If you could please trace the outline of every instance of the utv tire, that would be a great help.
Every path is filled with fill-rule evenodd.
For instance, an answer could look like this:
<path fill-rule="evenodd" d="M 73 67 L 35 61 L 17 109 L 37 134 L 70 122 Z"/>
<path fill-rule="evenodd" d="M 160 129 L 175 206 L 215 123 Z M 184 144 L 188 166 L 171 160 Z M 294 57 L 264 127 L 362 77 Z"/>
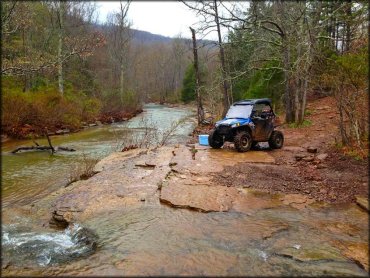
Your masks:
<path fill-rule="evenodd" d="M 244 152 L 249 151 L 252 145 L 252 137 L 250 133 L 246 131 L 239 131 L 234 138 L 234 145 L 237 151 L 242 152 Z"/>
<path fill-rule="evenodd" d="M 211 147 L 215 149 L 218 149 L 222 147 L 224 143 L 223 141 L 223 137 L 222 136 L 218 134 L 216 130 L 212 130 L 208 138 L 208 142 Z"/>
<path fill-rule="evenodd" d="M 274 149 L 278 149 L 282 148 L 284 141 L 284 137 L 282 132 L 278 131 L 273 131 L 270 137 L 268 142 L 270 147 L 270 148 Z"/>

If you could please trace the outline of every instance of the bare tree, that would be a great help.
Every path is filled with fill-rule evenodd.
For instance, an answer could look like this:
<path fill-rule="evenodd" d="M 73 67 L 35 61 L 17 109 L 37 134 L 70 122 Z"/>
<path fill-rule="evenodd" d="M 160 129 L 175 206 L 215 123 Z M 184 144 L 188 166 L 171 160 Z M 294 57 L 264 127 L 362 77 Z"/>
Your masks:
<path fill-rule="evenodd" d="M 65 15 L 66 5 L 64 1 L 59 1 L 58 14 L 59 29 L 58 36 L 58 84 L 59 92 L 62 96 L 64 94 L 64 90 L 63 69 L 63 47 L 64 41 L 63 43 L 64 37 L 64 19 Z"/>
<path fill-rule="evenodd" d="M 213 2 L 207 1 L 206 2 L 200 1 L 196 1 L 194 5 L 187 2 L 182 1 L 186 6 L 193 10 L 199 15 L 203 17 L 202 27 L 199 29 L 207 34 L 215 29 L 217 31 L 218 39 L 219 53 L 221 69 L 221 74 L 222 78 L 221 83 L 222 84 L 221 88 L 223 96 L 223 109 L 222 116 L 225 116 L 229 108 L 231 100 L 231 95 L 229 91 L 228 77 L 225 59 L 225 55 L 221 33 L 221 26 L 227 25 L 230 19 L 224 17 L 219 15 L 218 4 L 216 0 L 212 1 Z M 223 22 L 219 21 L 223 19 Z"/>
<path fill-rule="evenodd" d="M 130 25 L 127 16 L 131 2 L 129 1 L 126 2 L 120 1 L 120 8 L 118 12 L 112 15 L 109 20 L 110 28 L 109 44 L 110 54 L 111 61 L 115 64 L 118 70 L 119 74 L 119 90 L 121 102 L 123 106 L 125 92 L 129 88 L 126 88 L 126 78 L 125 78 L 127 71 L 129 53 L 130 31 Z"/>
<path fill-rule="evenodd" d="M 196 87 L 197 107 L 197 112 L 198 124 L 202 123 L 204 119 L 204 112 L 202 103 L 202 99 L 200 91 L 200 75 L 199 71 L 198 58 L 197 47 L 195 31 L 194 29 L 190 27 L 191 33 L 192 33 L 193 49 L 194 61 L 194 65 L 196 81 Z"/>

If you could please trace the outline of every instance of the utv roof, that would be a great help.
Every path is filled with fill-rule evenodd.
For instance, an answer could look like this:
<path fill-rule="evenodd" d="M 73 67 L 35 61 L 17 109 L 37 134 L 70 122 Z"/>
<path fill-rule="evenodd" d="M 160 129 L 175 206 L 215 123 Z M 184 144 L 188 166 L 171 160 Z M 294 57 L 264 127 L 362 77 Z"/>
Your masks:
<path fill-rule="evenodd" d="M 233 105 L 246 105 L 263 104 L 267 104 L 271 105 L 271 100 L 267 98 L 263 98 L 261 99 L 247 99 L 243 100 L 233 103 Z"/>

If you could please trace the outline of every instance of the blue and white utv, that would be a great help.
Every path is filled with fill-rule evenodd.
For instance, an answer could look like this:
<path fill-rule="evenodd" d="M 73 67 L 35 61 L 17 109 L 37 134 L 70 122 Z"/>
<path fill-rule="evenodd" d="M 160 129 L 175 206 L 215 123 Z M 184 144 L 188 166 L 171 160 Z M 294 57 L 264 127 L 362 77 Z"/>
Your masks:
<path fill-rule="evenodd" d="M 231 106 L 225 118 L 215 123 L 215 128 L 210 133 L 208 138 L 209 144 L 212 148 L 221 148 L 225 141 L 234 142 L 235 148 L 240 152 L 246 152 L 252 147 L 256 146 L 259 142 L 268 142 L 271 149 L 278 149 L 283 146 L 284 138 L 282 132 L 275 130 L 275 119 L 276 117 L 271 106 L 271 99 L 247 99 L 235 103 Z"/>

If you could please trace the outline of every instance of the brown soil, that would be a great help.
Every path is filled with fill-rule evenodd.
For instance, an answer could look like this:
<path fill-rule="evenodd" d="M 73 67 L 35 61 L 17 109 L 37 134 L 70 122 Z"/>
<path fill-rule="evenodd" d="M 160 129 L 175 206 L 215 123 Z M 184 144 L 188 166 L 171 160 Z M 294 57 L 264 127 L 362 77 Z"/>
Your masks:
<path fill-rule="evenodd" d="M 117 122 L 133 118 L 134 117 L 138 114 L 144 111 L 141 109 L 139 109 L 133 112 L 116 112 L 102 113 L 98 118 L 98 120 L 105 124 L 109 124 L 113 122 Z"/>
<path fill-rule="evenodd" d="M 307 108 L 310 113 L 306 118 L 312 124 L 306 127 L 296 128 L 289 128 L 286 124 L 278 128 L 284 133 L 285 139 L 284 147 L 279 150 L 269 150 L 265 144 L 261 144 L 258 150 L 269 152 L 275 159 L 275 165 L 263 164 L 240 163 L 236 166 L 226 167 L 224 171 L 217 174 L 214 179 L 219 185 L 256 188 L 273 193 L 277 192 L 286 193 L 297 193 L 309 196 L 317 200 L 332 203 L 338 203 L 355 202 L 355 195 L 368 196 L 368 160 L 356 160 L 352 157 L 343 155 L 334 147 L 338 131 L 336 123 L 338 119 L 333 98 L 325 97 L 310 102 Z M 296 160 L 297 155 L 309 157 L 313 157 L 313 161 Z M 205 130 L 198 128 L 193 135 L 209 131 L 209 126 Z M 306 152 L 308 147 L 317 148 L 317 153 Z M 327 154 L 326 158 L 322 160 L 317 159 L 318 154 Z"/>

